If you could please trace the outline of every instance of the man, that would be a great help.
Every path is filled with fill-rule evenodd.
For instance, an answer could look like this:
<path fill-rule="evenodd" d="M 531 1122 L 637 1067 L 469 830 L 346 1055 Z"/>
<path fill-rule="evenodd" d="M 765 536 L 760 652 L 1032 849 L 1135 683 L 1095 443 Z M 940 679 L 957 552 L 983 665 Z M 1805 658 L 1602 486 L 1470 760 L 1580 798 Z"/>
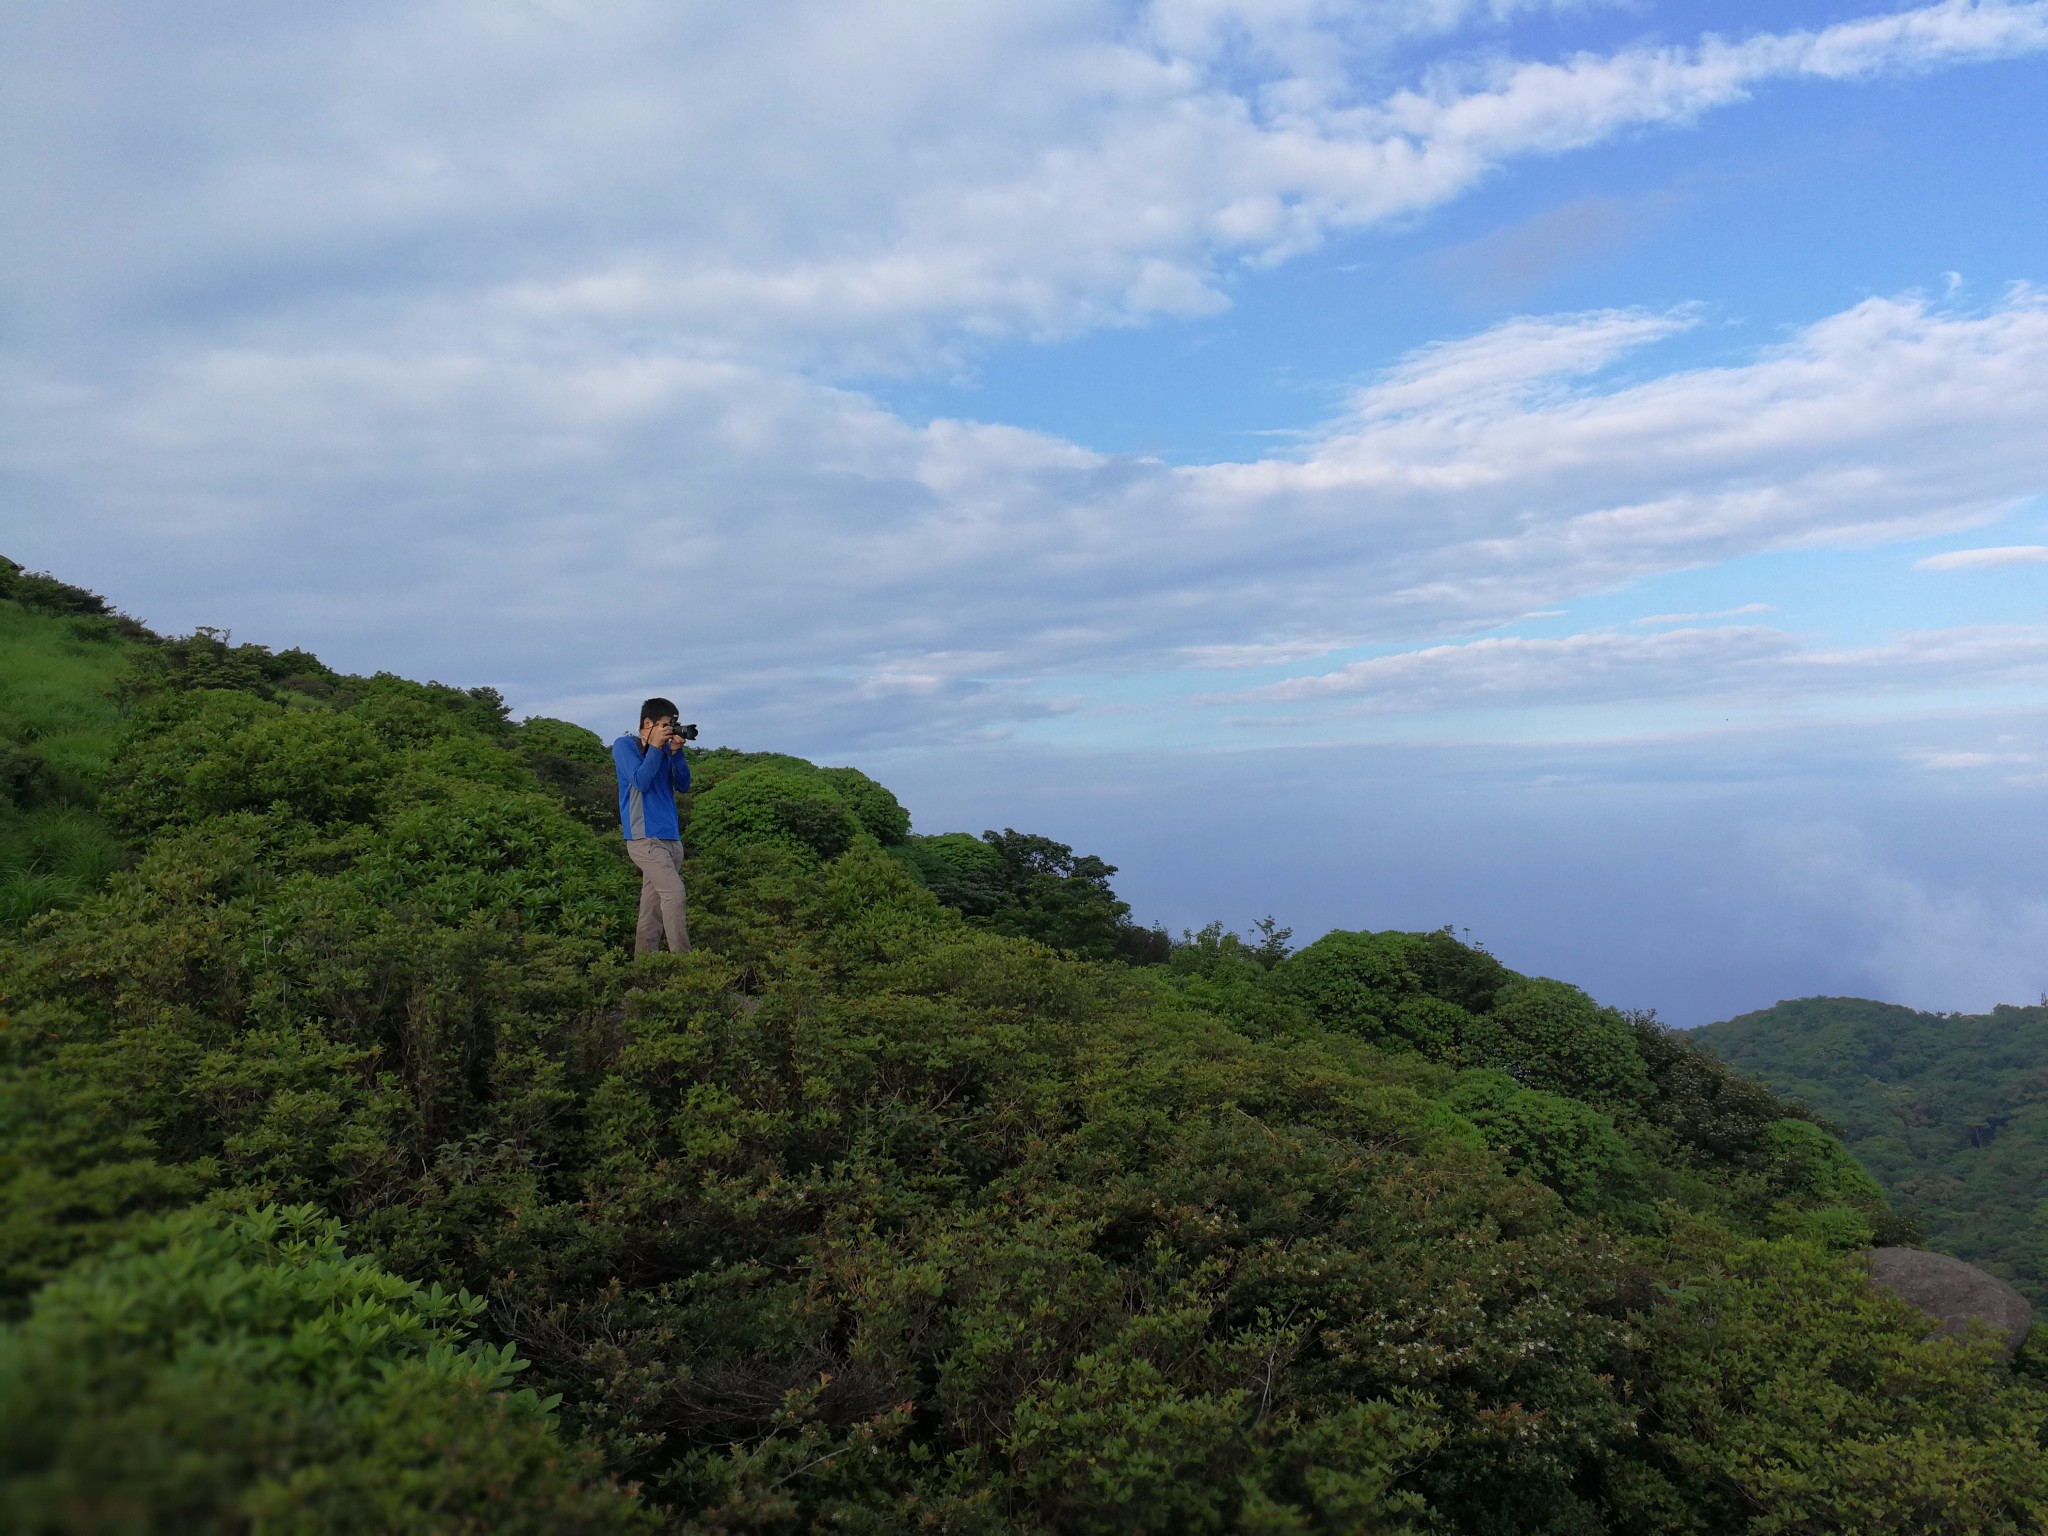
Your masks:
<path fill-rule="evenodd" d="M 683 854 L 675 795 L 689 789 L 690 774 L 677 721 L 677 705 L 658 696 L 644 702 L 638 735 L 621 735 L 611 747 L 618 779 L 621 822 L 628 852 L 643 877 L 635 942 L 635 953 L 657 952 L 664 938 L 672 952 L 689 950 L 684 887 L 680 872 Z"/>

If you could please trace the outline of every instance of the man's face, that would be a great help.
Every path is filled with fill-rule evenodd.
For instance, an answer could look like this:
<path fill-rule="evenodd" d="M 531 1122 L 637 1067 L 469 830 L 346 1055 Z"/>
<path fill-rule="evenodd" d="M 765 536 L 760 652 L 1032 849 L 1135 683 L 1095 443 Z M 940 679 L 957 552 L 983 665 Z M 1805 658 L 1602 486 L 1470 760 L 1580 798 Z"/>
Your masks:
<path fill-rule="evenodd" d="M 665 743 L 673 732 L 675 725 L 674 717 L 665 717 L 658 720 L 643 721 L 643 727 L 646 732 L 647 741 L 651 745 L 660 745 Z"/>

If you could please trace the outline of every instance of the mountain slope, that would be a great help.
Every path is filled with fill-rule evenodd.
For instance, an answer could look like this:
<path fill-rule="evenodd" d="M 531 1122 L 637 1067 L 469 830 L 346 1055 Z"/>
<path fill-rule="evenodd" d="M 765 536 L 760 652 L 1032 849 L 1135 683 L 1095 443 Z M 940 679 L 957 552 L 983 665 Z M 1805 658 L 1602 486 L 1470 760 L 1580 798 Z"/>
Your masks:
<path fill-rule="evenodd" d="M 1691 1038 L 1721 1059 L 1812 1105 L 1843 1127 L 1849 1148 L 1886 1188 L 1898 1209 L 1921 1227 L 1929 1244 L 2013 1280 L 2039 1307 L 2048 1307 L 2048 1006 L 2001 1006 L 1986 1015 L 1931 1014 L 1863 999 L 1810 997 L 1692 1031 Z"/>
<path fill-rule="evenodd" d="M 713 757 L 690 821 L 691 955 L 630 957 L 635 878 L 607 816 L 603 743 L 564 721 L 512 722 L 494 692 L 338 674 L 304 653 L 124 634 L 119 674 L 29 673 L 113 724 L 82 809 L 119 844 L 119 865 L 0 942 L 0 1528 L 36 1532 L 234 1530 L 1216 1532 L 1678 1533 L 2037 1530 L 2048 1516 L 2041 1356 L 1928 1337 L 1925 1318 L 1869 1286 L 1854 1250 L 1896 1229 L 1878 1190 L 1825 1128 L 1676 1035 L 1438 933 L 1330 933 L 1299 951 L 1210 929 L 1135 965 L 1107 866 L 1028 833 L 914 842 L 894 797 L 859 773 L 759 755 Z M 36 657 L 77 617 L 19 606 Z"/>

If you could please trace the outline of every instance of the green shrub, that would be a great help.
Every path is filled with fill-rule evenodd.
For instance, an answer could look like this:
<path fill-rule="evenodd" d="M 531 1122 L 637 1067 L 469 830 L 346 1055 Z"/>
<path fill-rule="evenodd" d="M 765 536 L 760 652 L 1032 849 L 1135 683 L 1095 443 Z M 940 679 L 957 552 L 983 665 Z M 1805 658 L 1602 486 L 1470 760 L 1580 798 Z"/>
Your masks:
<path fill-rule="evenodd" d="M 1443 1102 L 1475 1125 L 1487 1143 L 1505 1153 L 1510 1167 L 1550 1187 L 1577 1211 L 1606 1216 L 1631 1229 L 1641 1229 L 1651 1221 L 1641 1159 L 1608 1117 L 1584 1103 L 1553 1093 L 1520 1087 L 1508 1074 L 1493 1068 L 1464 1072 Z"/>
<path fill-rule="evenodd" d="M 810 863 L 829 860 L 846 851 L 864 829 L 838 792 L 821 777 L 768 766 L 746 768 L 719 781 L 713 788 L 695 797 L 688 830 L 695 854 L 715 858 L 748 846 L 773 847 Z"/>
<path fill-rule="evenodd" d="M 728 747 L 689 749 L 693 787 L 700 791 L 709 790 L 728 777 L 745 769 L 757 767 L 779 768 L 794 773 L 816 777 L 820 771 L 814 763 L 789 754 L 770 752 L 750 752 Z"/>
<path fill-rule="evenodd" d="M 1765 1532 L 1812 1536 L 1835 1532 L 2019 1536 L 2048 1524 L 2048 1459 L 2041 1456 L 2040 1428 L 2048 1419 L 2048 1392 L 2000 1367 L 1991 1343 L 1931 1338 L 1926 1317 L 1870 1284 L 1858 1260 L 1800 1240 L 1735 1242 L 1707 1227 L 1691 1227 L 1661 1253 L 1661 1298 L 1635 1319 L 1651 1369 L 1643 1376 L 1646 1448 L 1667 1472 L 1666 1505 L 1658 1524 L 1624 1523 L 1626 1529 Z"/>
<path fill-rule="evenodd" d="M 1769 1128 L 1780 1119 L 1806 1117 L 1806 1113 L 1761 1082 L 1731 1068 L 1679 1032 L 1661 1025 L 1651 1013 L 1626 1016 L 1651 1084 L 1650 1118 L 1669 1135 L 1675 1154 L 1695 1164 L 1729 1167 L 1755 1166 L 1771 1157 L 1766 1138 Z"/>
<path fill-rule="evenodd" d="M 245 693 L 214 691 L 186 695 L 181 706 L 141 720 L 119 751 L 120 775 L 106 796 L 106 812 L 130 836 L 141 836 L 247 810 L 278 809 L 312 827 L 365 819 L 375 808 L 391 765 L 389 750 L 364 720 L 347 714 L 287 709 Z"/>
<path fill-rule="evenodd" d="M 1649 1079 L 1627 1020 L 1614 1010 L 1601 1008 L 1578 988 L 1543 978 L 1516 977 L 1500 988 L 1490 1012 L 1467 1035 L 1462 1048 L 1468 1065 L 1501 1067 L 1526 1086 L 1548 1090 L 1613 1110 L 1629 1110 L 1651 1097 Z"/>
<path fill-rule="evenodd" d="M 1003 898 L 993 911 L 973 919 L 992 931 L 1036 940 L 1079 958 L 1110 960 L 1121 952 L 1130 923 L 1130 908 L 1117 897 L 1109 882 L 1117 869 L 1094 855 L 1079 855 L 1069 846 L 1049 838 L 1005 828 L 1003 832 L 985 831 L 982 839 L 1002 859 Z"/>
<path fill-rule="evenodd" d="M 244 692 L 266 700 L 277 698 L 276 678 L 282 676 L 269 649 L 251 644 L 234 645 L 226 631 L 202 626 L 187 636 L 165 639 L 137 657 L 126 685 L 135 694 L 171 692 L 220 691 Z M 325 672 L 311 657 L 305 658 L 311 666 Z"/>
<path fill-rule="evenodd" d="M 1484 951 L 1461 943 L 1444 930 L 1430 933 L 1332 932 L 1287 959 L 1276 971 L 1276 983 L 1305 1004 L 1324 1025 L 1379 1044 L 1412 1050 L 1454 1066 L 1501 1068 L 1522 1084 L 1620 1111 L 1649 1098 L 1651 1086 L 1628 1021 L 1564 983 L 1515 975 Z"/>
<path fill-rule="evenodd" d="M 108 1256 L 81 1266 L 40 1292 L 26 1321 L 0 1332 L 0 1526 L 29 1533 L 166 1532 L 249 1529 L 522 1532 L 652 1529 L 642 1508 L 604 1481 L 587 1454 L 565 1447 L 552 1425 L 552 1402 L 511 1386 L 525 1366 L 509 1348 L 481 1345 L 467 1337 L 484 1304 L 471 1296 L 416 1286 L 341 1248 L 339 1226 L 310 1208 L 271 1208 L 229 1218 L 195 1214 L 165 1220 Z"/>
<path fill-rule="evenodd" d="M 1484 950 L 1461 943 L 1447 929 L 1423 933 L 1334 931 L 1286 959 L 1276 972 L 1281 985 L 1308 1006 L 1325 1025 L 1384 1044 L 1415 1049 L 1433 1058 L 1455 1063 L 1470 1060 L 1464 1046 L 1475 1016 L 1490 1009 L 1499 990 L 1514 975 Z"/>
<path fill-rule="evenodd" d="M 1004 903 L 1008 890 L 1006 866 L 1001 855 L 990 843 L 966 833 L 949 833 L 909 838 L 894 851 L 940 901 L 969 916 L 986 917 Z"/>
<path fill-rule="evenodd" d="M 510 737 L 506 705 L 494 688 L 459 689 L 436 683 L 420 684 L 381 672 L 370 679 L 349 679 L 344 700 L 348 714 L 367 725 L 384 745 L 398 749 L 423 746 L 435 740 L 456 735 L 478 736 L 501 742 Z"/>
<path fill-rule="evenodd" d="M 1301 1002 L 1275 982 L 1272 972 L 1283 958 L 1287 932 L 1267 921 L 1256 944 L 1227 931 L 1216 921 L 1197 931 L 1184 932 L 1181 941 L 1171 944 L 1158 983 L 1167 997 L 1230 1021 L 1237 1028 L 1256 1038 L 1303 1033 L 1315 1026 Z"/>
<path fill-rule="evenodd" d="M 1282 984 L 1326 1026 L 1378 1043 L 1401 1043 L 1391 1023 L 1394 1010 L 1403 999 L 1419 993 L 1421 984 L 1407 964 L 1410 934 L 1349 932 L 1338 930 L 1325 935 L 1288 958 L 1279 971 Z"/>
<path fill-rule="evenodd" d="M 1790 1228 L 1789 1235 L 1827 1251 L 1849 1253 L 1869 1249 L 1877 1239 L 1880 1214 L 1872 1208 L 1845 1205 L 1795 1211 L 1784 1225 Z"/>
<path fill-rule="evenodd" d="M 0 556 L 0 600 L 30 614 L 94 623 L 97 627 L 84 633 L 140 640 L 153 638 L 143 626 L 114 610 L 100 594 L 66 583 L 47 573 L 26 571 L 18 562 Z"/>
<path fill-rule="evenodd" d="M 1838 1139 L 1823 1128 L 1804 1119 L 1786 1118 L 1772 1122 L 1762 1138 L 1779 1187 L 1788 1194 L 1828 1205 L 1848 1203 L 1882 1209 L 1883 1190 Z"/>
<path fill-rule="evenodd" d="M 835 789 L 864 829 L 884 845 L 901 843 L 909 834 L 911 819 L 892 792 L 860 771 L 849 767 L 820 769 L 818 775 Z"/>
<path fill-rule="evenodd" d="M 784 774 L 816 779 L 831 789 L 856 819 L 861 828 L 885 845 L 901 844 L 909 834 L 910 817 L 891 791 L 860 771 L 850 767 L 824 768 L 788 754 L 743 752 L 727 747 L 690 752 L 694 798 L 700 802 L 734 776 L 759 770 L 775 770 Z"/>
<path fill-rule="evenodd" d="M 440 922 L 456 926 L 473 917 L 515 915 L 526 926 L 553 932 L 582 933 L 623 941 L 633 920 L 638 879 L 625 861 L 592 841 L 582 827 L 542 795 L 466 785 L 442 791 L 441 799 L 400 810 L 357 858 L 347 879 L 377 906 L 418 905 Z"/>
<path fill-rule="evenodd" d="M 0 807 L 18 809 L 30 808 L 57 797 L 60 792 L 41 754 L 26 747 L 10 744 L 0 745 Z"/>
<path fill-rule="evenodd" d="M 568 722 L 537 717 L 526 720 L 518 729 L 514 742 L 525 767 L 542 786 L 555 795 L 572 817 L 591 829 L 605 832 L 620 826 L 616 771 L 608 745 L 591 732 Z M 687 815 L 687 804 L 679 808 Z"/>
<path fill-rule="evenodd" d="M 549 754 L 610 772 L 614 768 L 609 745 L 592 731 L 567 721 L 537 716 L 524 720 L 517 729 L 516 740 L 521 751 L 530 754 Z"/>

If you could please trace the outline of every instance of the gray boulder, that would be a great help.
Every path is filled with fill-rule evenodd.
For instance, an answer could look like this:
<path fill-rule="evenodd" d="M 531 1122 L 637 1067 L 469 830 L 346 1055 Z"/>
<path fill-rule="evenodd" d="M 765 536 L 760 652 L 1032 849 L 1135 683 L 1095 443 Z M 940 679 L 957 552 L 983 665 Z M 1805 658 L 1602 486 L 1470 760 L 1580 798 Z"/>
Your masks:
<path fill-rule="evenodd" d="M 1961 1335 L 1972 1320 L 1981 1320 L 2002 1338 L 2007 1359 L 2012 1358 L 2025 1340 L 2034 1320 L 2029 1302 L 2010 1285 L 1981 1269 L 1947 1255 L 1903 1247 L 1881 1247 L 1867 1251 L 1872 1283 L 1892 1292 L 1940 1323 L 1937 1335 Z"/>

